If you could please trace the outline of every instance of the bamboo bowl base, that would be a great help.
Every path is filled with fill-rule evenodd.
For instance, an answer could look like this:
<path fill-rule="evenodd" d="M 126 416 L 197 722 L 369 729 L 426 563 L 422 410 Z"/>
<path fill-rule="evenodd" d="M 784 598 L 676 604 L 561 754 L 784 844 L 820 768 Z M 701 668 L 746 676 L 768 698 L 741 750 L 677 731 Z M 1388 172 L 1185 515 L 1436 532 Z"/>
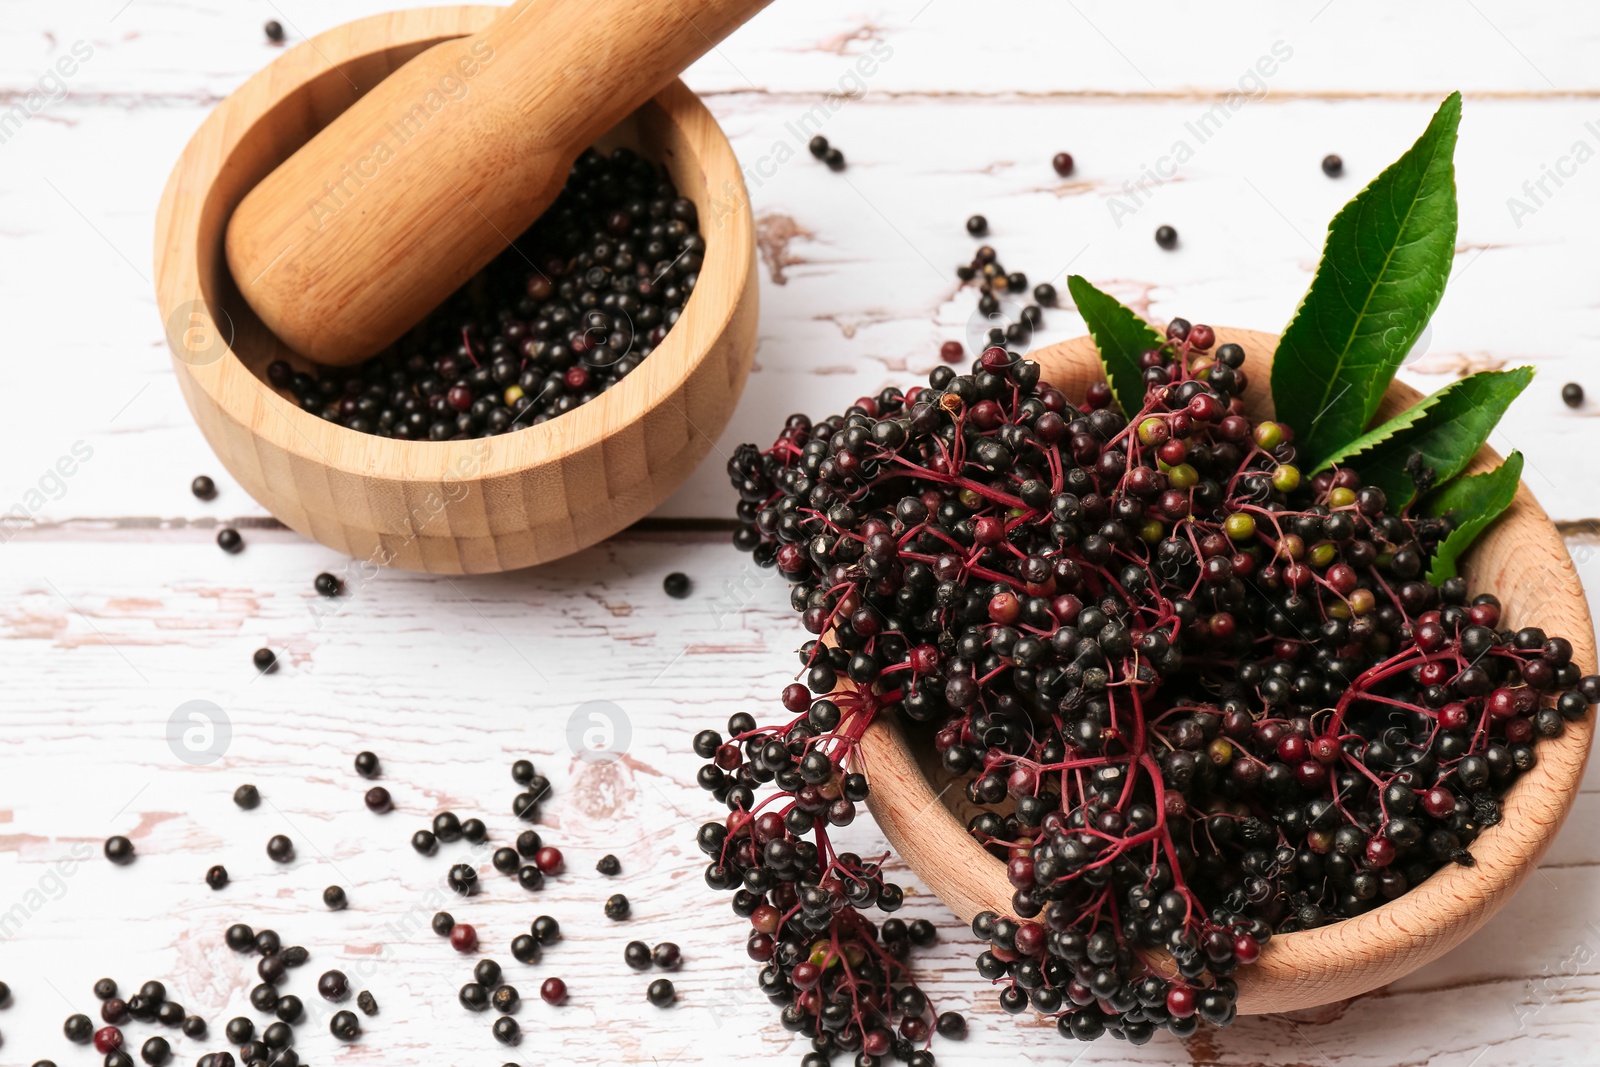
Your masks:
<path fill-rule="evenodd" d="M 625 143 L 664 166 L 682 194 L 696 203 L 707 250 L 697 286 L 667 338 L 631 375 L 593 401 L 551 421 L 499 436 L 458 442 L 397 441 L 344 429 L 307 412 L 265 383 L 265 367 L 276 358 L 307 366 L 266 329 L 239 294 L 223 257 L 224 228 L 236 204 L 274 167 L 391 71 L 439 41 L 476 32 L 501 13 L 495 6 L 416 9 L 357 20 L 291 48 L 219 105 L 198 130 L 172 172 L 158 211 L 156 231 L 157 293 L 179 382 L 195 419 L 223 464 L 251 495 L 289 527 L 370 564 L 452 574 L 502 571 L 554 560 L 601 540 L 649 513 L 699 465 L 728 421 L 751 366 L 757 318 L 753 227 L 741 173 L 726 138 L 702 103 L 677 81 L 602 140 L 602 148 Z M 348 211 L 360 208 L 360 186 L 347 179 Z"/>
<path fill-rule="evenodd" d="M 1505 793 L 1502 822 L 1486 830 L 1472 846 L 1475 867 L 1447 866 L 1405 894 L 1362 915 L 1318 929 L 1276 936 L 1268 942 L 1258 963 L 1238 969 L 1239 1011 L 1245 1015 L 1290 1011 L 1346 999 L 1379 988 L 1432 961 L 1465 940 L 1505 904 L 1538 863 L 1573 804 L 1583 776 L 1594 728 L 1593 709 L 1581 722 L 1569 723 L 1560 738 L 1538 742 L 1538 763 Z M 925 884 L 965 921 L 984 910 L 1010 914 L 1012 893 L 1003 862 L 990 855 L 966 833 L 966 799 L 926 742 L 913 743 L 899 725 L 883 717 L 867 730 L 858 754 L 872 786 L 867 804 L 893 847 Z M 1502 599 L 1508 626 L 1538 625 L 1573 642 L 1575 661 L 1591 670 L 1595 662 L 1594 630 L 1578 576 L 1560 537 L 1524 483 L 1509 511 L 1478 540 L 1462 567 L 1474 591 L 1491 591 Z M 1103 376 L 1092 341 L 1087 336 L 1030 354 L 1042 365 L 1042 377 L 1074 397 Z M 1266 386 L 1275 335 L 1219 328 L 1218 343 L 1236 342 L 1245 347 L 1251 386 L 1245 399 L 1252 416 L 1270 415 Z M 1377 418 L 1386 419 L 1420 400 L 1418 392 L 1398 382 L 1390 387 Z M 1486 447 L 1474 461 L 1473 472 L 1498 464 L 1500 458 Z M 1171 972 L 1169 959 L 1153 953 L 1150 962 Z"/>

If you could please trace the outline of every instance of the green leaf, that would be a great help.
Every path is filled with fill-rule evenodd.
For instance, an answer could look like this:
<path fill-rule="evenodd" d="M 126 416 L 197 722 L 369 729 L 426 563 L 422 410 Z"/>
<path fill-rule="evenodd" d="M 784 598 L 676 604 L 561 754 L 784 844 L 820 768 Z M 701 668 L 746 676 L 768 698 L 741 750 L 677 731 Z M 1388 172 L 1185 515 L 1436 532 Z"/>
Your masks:
<path fill-rule="evenodd" d="M 1435 485 L 1442 485 L 1463 471 L 1514 399 L 1533 378 L 1533 367 L 1521 367 L 1506 371 L 1485 371 L 1452 383 L 1426 399 L 1432 402 L 1422 416 L 1371 447 L 1345 457 L 1345 462 L 1359 472 L 1364 484 L 1375 485 L 1385 491 L 1391 511 L 1409 504 L 1415 496 L 1415 484 L 1405 466 L 1410 455 L 1419 452 L 1422 464 L 1435 470 Z"/>
<path fill-rule="evenodd" d="M 1081 276 L 1073 275 L 1067 279 L 1069 292 L 1096 345 L 1113 394 L 1125 413 L 1130 417 L 1142 409 L 1145 396 L 1145 386 L 1139 362 L 1140 355 L 1149 349 L 1162 347 L 1166 340 L 1132 311 L 1112 297 L 1096 288 Z"/>
<path fill-rule="evenodd" d="M 1456 479 L 1429 496 L 1423 506 L 1426 513 L 1435 517 L 1449 516 L 1456 525 L 1436 550 L 1428 575 L 1429 581 L 1437 585 L 1456 575 L 1458 559 L 1485 529 L 1509 507 L 1516 493 L 1524 463 L 1521 452 L 1513 451 L 1498 468 L 1482 474 Z"/>
<path fill-rule="evenodd" d="M 1315 468 L 1314 473 L 1345 462 L 1348 457 L 1357 455 L 1373 448 L 1414 424 L 1438 402 L 1444 389 L 1424 397 L 1414 406 L 1400 413 L 1384 423 L 1341 447 Z"/>
<path fill-rule="evenodd" d="M 1457 228 L 1457 208 L 1452 157 L 1460 118 L 1460 94 L 1446 98 L 1418 142 L 1334 216 L 1313 282 L 1279 340 L 1271 373 L 1276 417 L 1292 426 L 1305 456 L 1315 464 L 1364 431 L 1375 413 L 1385 390 L 1441 300 L 1452 265 Z"/>

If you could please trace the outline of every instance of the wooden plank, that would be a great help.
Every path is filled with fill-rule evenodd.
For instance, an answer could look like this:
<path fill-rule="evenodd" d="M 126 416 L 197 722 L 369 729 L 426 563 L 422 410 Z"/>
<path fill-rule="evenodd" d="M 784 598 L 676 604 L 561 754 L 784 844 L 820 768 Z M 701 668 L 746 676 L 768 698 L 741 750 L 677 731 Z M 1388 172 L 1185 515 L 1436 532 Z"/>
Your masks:
<path fill-rule="evenodd" d="M 940 138 L 928 135 L 934 103 L 870 96 L 831 115 L 826 129 L 852 161 L 837 175 L 807 157 L 790 128 L 804 121 L 804 107 L 785 99 L 744 96 L 712 99 L 746 169 L 762 241 L 762 313 L 755 372 L 721 445 L 658 515 L 726 518 L 732 506 L 722 466 L 738 441 L 769 441 L 791 409 L 825 415 L 887 385 L 914 385 L 936 362 L 939 342 L 968 332 L 976 294 L 956 287 L 952 270 L 977 244 L 962 228 L 968 212 L 985 212 L 1005 263 L 1037 282 L 1080 270 L 1158 320 L 1174 316 L 1279 330 L 1308 282 L 1326 221 L 1348 196 L 1415 137 L 1432 105 L 1421 101 L 1301 102 L 1242 111 L 1215 128 L 1197 103 L 939 102 Z M 148 281 L 152 217 L 167 168 L 204 112 L 198 106 L 115 108 L 69 103 L 52 120 L 34 119 L 0 151 L 0 284 L 19 312 L 11 321 L 14 396 L 51 399 L 17 404 L 10 413 L 12 450 L 0 474 L 0 511 L 19 504 L 40 522 L 144 516 L 201 521 L 263 514 L 225 478 L 192 424 L 170 376 L 161 316 Z M 1584 339 L 1600 336 L 1600 315 L 1576 251 L 1600 241 L 1599 171 L 1583 168 L 1533 201 L 1525 189 L 1583 138 L 1600 147 L 1586 102 L 1469 102 L 1459 156 L 1462 220 L 1456 276 L 1433 326 L 1429 351 L 1403 376 L 1425 390 L 1466 369 L 1533 361 L 1541 374 L 1493 439 L 1498 449 L 1521 448 L 1529 459 L 1527 481 L 1559 521 L 1600 517 L 1600 481 L 1586 477 L 1581 444 L 1600 405 L 1570 412 L 1557 398 L 1562 382 L 1590 375 Z M 1073 181 L 1058 181 L 1044 159 L 1066 128 L 1082 163 Z M 1168 182 L 1133 184 L 1181 139 L 1194 151 Z M 1048 312 L 1040 344 L 1083 332 L 1074 312 Z M 188 479 L 203 471 L 220 478 L 223 495 L 211 505 L 188 496 Z M 80 441 L 93 455 L 59 484 L 48 471 Z M 1345 153 L 1348 177 L 1324 178 L 1317 162 L 1330 147 Z M 1179 251 L 1161 252 L 1149 235 L 1163 221 L 1180 229 Z M 62 366 L 75 368 L 65 393 Z"/>
<path fill-rule="evenodd" d="M 242 556 L 228 557 L 186 535 L 111 546 L 21 538 L 9 545 L 0 590 L 0 669 L 9 680 L 0 758 L 11 771 L 0 804 L 0 918 L 13 1005 L 0 1013 L 7 1062 L 72 1061 L 59 1028 L 69 1010 L 92 1010 L 91 982 L 110 974 L 126 987 L 155 977 L 219 1029 L 247 1006 L 251 964 L 224 948 L 221 931 L 235 920 L 273 928 L 314 955 L 288 984 L 322 1020 L 333 1010 L 314 996 L 314 976 L 337 965 L 375 993 L 382 1008 L 350 1062 L 436 1065 L 441 1050 L 486 1061 L 497 1052 L 485 1017 L 466 1014 L 453 1000 L 471 967 L 425 929 L 438 906 L 473 924 L 526 999 L 546 975 L 563 976 L 573 993 L 566 1008 L 524 1005 L 525 1054 L 559 1048 L 563 1063 L 732 1063 L 802 1053 L 755 990 L 740 923 L 702 886 L 692 832 L 716 807 L 695 785 L 691 733 L 736 711 L 772 708 L 800 635 L 781 585 L 709 534 L 623 537 L 552 567 L 507 576 L 450 579 L 385 572 L 329 607 L 310 591 L 311 574 L 338 561 L 287 533 L 261 532 Z M 1545 865 L 1512 906 L 1457 952 L 1358 1005 L 1248 1021 L 1187 1043 L 1195 1063 L 1466 1064 L 1486 1046 L 1512 1062 L 1587 1063 L 1589 1018 L 1600 991 L 1600 931 L 1590 921 L 1600 897 L 1600 781 L 1593 781 Z M 448 866 L 472 855 L 463 843 L 425 860 L 409 850 L 407 837 L 442 808 L 485 818 L 497 843 L 515 835 L 509 762 L 526 755 L 554 782 L 539 830 L 566 853 L 569 870 L 530 896 L 478 860 L 486 891 L 469 902 L 441 901 L 438 884 Z M 1004 1016 L 971 970 L 974 940 L 938 902 L 914 890 L 902 915 L 935 920 L 942 942 L 915 963 L 940 1008 L 971 1009 L 972 1038 L 933 1045 L 941 1063 L 1058 1063 L 1079 1053 L 1041 1025 Z M 232 739 L 218 762 L 192 766 L 168 747 L 167 720 L 182 702 L 212 700 L 231 719 Z M 676 940 L 685 952 L 678 1006 L 663 1015 L 643 1002 L 644 976 L 621 965 L 623 942 Z M 590 700 L 613 701 L 632 734 L 625 760 L 601 766 L 574 757 L 567 720 Z M 557 916 L 567 936 L 534 967 L 513 963 L 505 946 L 539 913 Z M 382 817 L 365 812 L 351 758 L 362 747 L 379 753 L 398 811 Z M 1085 1052 L 1082 1062 L 1171 1063 L 1180 1050 L 1162 1038 L 1137 1051 L 1108 1041 Z M 336 1044 L 320 1023 L 300 1027 L 296 1046 L 308 1063 L 327 1060 Z M 105 835 L 132 833 L 140 858 L 117 869 L 98 856 Z M 296 840 L 298 859 L 280 868 L 264 857 L 265 838 L 281 831 Z M 619 926 L 601 917 L 600 901 L 618 890 L 630 896 L 634 917 Z M 861 852 L 884 847 L 870 820 L 860 819 L 844 837 Z M 690 599 L 667 599 L 659 582 L 673 568 L 694 577 Z M 248 656 L 263 643 L 284 657 L 278 672 L 256 678 Z M 261 788 L 263 806 L 243 813 L 228 798 L 246 780 Z M 349 911 L 327 913 L 319 891 L 336 882 L 350 893 Z M 234 879 L 221 893 L 205 888 L 203 871 L 220 861 Z M 605 880 L 592 867 L 605 851 L 619 855 L 624 874 Z M 222 1045 L 178 1040 L 179 1063 Z M 129 1027 L 140 1042 L 155 1027 Z"/>
<path fill-rule="evenodd" d="M 1600 14 L 1587 5 L 1527 5 L 1505 0 L 1480 0 L 1469 6 L 1435 0 L 1397 6 L 1376 0 L 1309 0 L 1291 5 L 1253 0 L 1217 12 L 1170 0 L 1136 8 L 1106 0 L 1026 0 L 984 7 L 978 19 L 968 5 L 949 0 L 919 0 L 901 5 L 779 5 L 759 16 L 690 71 L 690 84 L 700 92 L 848 92 L 862 79 L 873 91 L 938 95 L 1129 93 L 1184 98 L 1258 88 L 1252 72 L 1278 41 L 1293 54 L 1264 81 L 1272 93 L 1340 96 L 1382 93 L 1440 96 L 1454 88 L 1488 94 L 1593 94 L 1600 85 L 1590 59 L 1600 41 Z M 14 92 L 33 89 L 54 48 L 85 40 L 95 53 L 72 83 L 72 92 L 121 100 L 151 95 L 182 101 L 221 97 L 275 53 L 260 30 L 268 17 L 284 22 L 292 43 L 360 16 L 427 5 L 413 0 L 327 0 L 321 3 L 238 4 L 220 0 L 96 0 L 67 6 L 45 0 L 7 0 L 3 7 L 8 32 L 0 47 L 0 88 Z M 883 64 L 863 78 L 855 63 L 875 50 Z"/>

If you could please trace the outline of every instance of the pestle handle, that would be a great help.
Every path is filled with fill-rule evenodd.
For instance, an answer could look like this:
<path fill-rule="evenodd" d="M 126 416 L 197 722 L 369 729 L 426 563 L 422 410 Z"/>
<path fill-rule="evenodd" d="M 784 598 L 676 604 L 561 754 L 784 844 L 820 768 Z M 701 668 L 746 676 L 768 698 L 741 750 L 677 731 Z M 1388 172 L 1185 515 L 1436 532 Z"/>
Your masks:
<path fill-rule="evenodd" d="M 576 156 L 771 0 L 519 0 L 480 33 L 439 43 L 386 77 L 273 171 L 241 200 L 227 226 L 225 250 L 233 278 L 257 315 L 291 348 L 323 364 L 348 365 L 380 352 L 426 315 L 526 229 L 559 193 Z"/>

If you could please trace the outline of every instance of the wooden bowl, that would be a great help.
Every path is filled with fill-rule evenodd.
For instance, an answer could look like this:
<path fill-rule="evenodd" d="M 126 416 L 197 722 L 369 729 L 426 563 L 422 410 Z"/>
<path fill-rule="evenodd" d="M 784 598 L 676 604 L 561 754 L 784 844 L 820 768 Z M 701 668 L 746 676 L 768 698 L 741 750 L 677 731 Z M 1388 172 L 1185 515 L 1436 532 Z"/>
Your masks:
<path fill-rule="evenodd" d="M 251 312 L 229 275 L 222 249 L 226 221 L 246 192 L 313 134 L 394 69 L 438 41 L 479 31 L 502 10 L 490 5 L 412 10 L 360 19 L 291 48 L 225 100 L 203 123 L 178 161 L 161 200 L 156 227 L 156 287 L 179 382 L 202 432 L 232 475 L 275 516 L 298 532 L 370 563 L 441 573 L 497 572 L 553 560 L 601 540 L 649 513 L 694 470 L 725 426 L 746 380 L 753 352 L 757 317 L 753 227 L 739 164 L 707 108 L 680 82 L 674 83 L 607 136 L 602 145 L 628 144 L 665 166 L 682 194 L 696 203 L 708 247 L 696 289 L 666 339 L 634 372 L 599 398 L 549 422 L 495 437 L 455 442 L 403 442 L 351 431 L 308 413 L 265 383 L 265 367 L 277 358 L 305 367 Z"/>
<path fill-rule="evenodd" d="M 1472 846 L 1475 867 L 1449 865 L 1406 894 L 1357 917 L 1317 929 L 1273 937 L 1257 964 L 1238 969 L 1239 1012 L 1249 1014 L 1289 1011 L 1345 999 L 1374 990 L 1430 962 L 1463 941 L 1503 906 L 1539 861 L 1569 811 L 1580 786 L 1594 728 L 1593 710 L 1581 722 L 1569 723 L 1560 738 L 1538 742 L 1538 761 L 1506 794 L 1502 822 L 1486 830 Z M 892 845 L 918 876 L 964 921 L 983 910 L 1009 914 L 1012 891 L 1003 862 L 989 854 L 965 832 L 965 794 L 939 764 L 929 744 L 913 745 L 897 724 L 881 717 L 865 734 L 859 754 L 872 785 L 867 804 Z M 1572 641 L 1576 661 L 1591 670 L 1595 661 L 1594 631 L 1578 577 L 1560 536 L 1523 483 L 1510 510 L 1480 538 L 1465 561 L 1464 571 L 1475 591 L 1492 591 L 1502 599 L 1509 625 L 1537 624 Z M 1085 336 L 1031 354 L 1043 367 L 1042 377 L 1076 397 L 1103 375 L 1091 340 Z M 1219 343 L 1237 342 L 1246 348 L 1251 384 L 1245 402 L 1253 416 L 1271 415 L 1268 368 L 1277 337 L 1259 332 L 1218 329 Z M 1383 420 L 1416 403 L 1421 395 L 1402 383 L 1392 384 L 1377 415 Z M 1485 447 L 1475 461 L 1474 470 L 1496 465 L 1500 458 Z M 1151 961 L 1170 970 L 1170 960 L 1158 955 Z"/>

